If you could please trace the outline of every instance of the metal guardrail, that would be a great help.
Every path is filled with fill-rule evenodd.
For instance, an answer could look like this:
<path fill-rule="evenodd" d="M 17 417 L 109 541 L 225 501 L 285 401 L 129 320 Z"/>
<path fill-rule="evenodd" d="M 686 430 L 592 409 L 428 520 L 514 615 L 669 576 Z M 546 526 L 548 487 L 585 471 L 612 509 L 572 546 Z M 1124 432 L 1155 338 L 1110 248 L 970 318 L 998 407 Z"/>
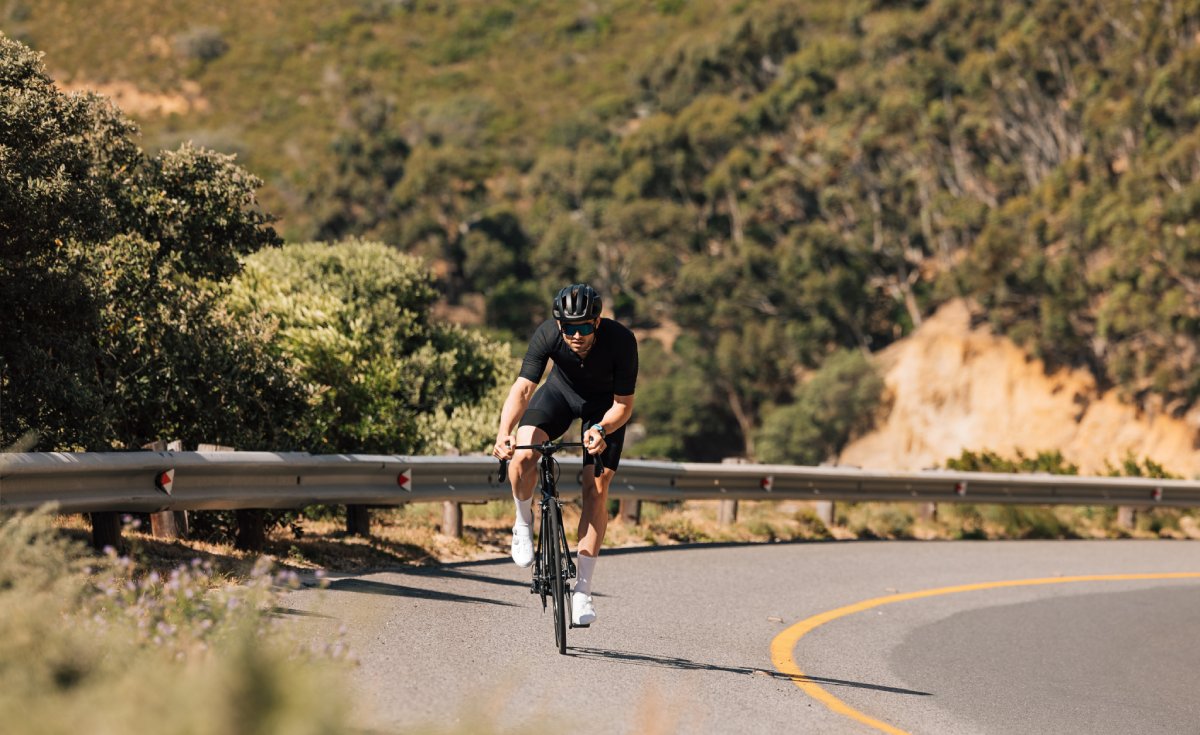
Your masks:
<path fill-rule="evenodd" d="M 0 510 L 33 509 L 54 501 L 62 512 L 151 512 L 171 510 L 290 508 L 313 504 L 380 505 L 437 501 L 468 502 L 509 497 L 509 488 L 496 482 L 497 462 L 489 457 L 441 457 L 385 455 L 312 455 L 304 453 L 235 452 L 135 452 L 127 453 L 0 453 Z M 655 501 L 693 499 L 1012 503 L 1144 506 L 1200 506 L 1200 481 L 928 471 L 910 473 L 869 471 L 851 468 L 747 464 L 706 464 L 623 460 L 609 492 L 615 497 Z M 560 463 L 564 477 L 560 490 L 567 496 L 578 493 L 578 464 L 568 458 Z"/>

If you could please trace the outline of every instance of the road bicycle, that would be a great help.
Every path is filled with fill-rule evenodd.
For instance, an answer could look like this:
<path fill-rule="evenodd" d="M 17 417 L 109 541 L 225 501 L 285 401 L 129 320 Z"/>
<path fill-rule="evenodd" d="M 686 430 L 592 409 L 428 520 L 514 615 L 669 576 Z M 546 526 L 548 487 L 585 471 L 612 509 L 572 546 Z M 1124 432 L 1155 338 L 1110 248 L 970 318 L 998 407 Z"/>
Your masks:
<path fill-rule="evenodd" d="M 539 444 L 514 446 L 515 450 L 530 449 L 539 452 L 540 523 L 533 567 L 531 594 L 540 594 L 543 611 L 547 609 L 547 598 L 550 598 L 555 630 L 555 641 L 561 655 L 566 653 L 567 628 L 590 627 L 586 625 L 576 626 L 572 621 L 570 606 L 569 580 L 576 578 L 576 566 L 572 560 L 563 525 L 560 501 L 558 495 L 559 464 L 553 455 L 563 449 L 585 447 L 582 442 L 557 442 L 548 440 Z M 507 480 L 508 460 L 501 460 L 497 482 L 502 483 Z M 594 455 L 597 476 L 603 469 L 601 456 Z"/>

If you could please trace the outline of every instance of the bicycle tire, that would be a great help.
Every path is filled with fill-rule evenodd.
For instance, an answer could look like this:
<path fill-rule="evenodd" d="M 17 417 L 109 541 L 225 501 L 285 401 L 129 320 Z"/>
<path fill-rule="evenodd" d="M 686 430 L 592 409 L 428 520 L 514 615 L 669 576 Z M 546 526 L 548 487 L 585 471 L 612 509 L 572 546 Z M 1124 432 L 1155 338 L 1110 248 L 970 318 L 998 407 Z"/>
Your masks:
<path fill-rule="evenodd" d="M 550 560 L 550 551 L 546 541 L 546 530 L 549 526 L 548 513 L 543 505 L 541 516 L 540 529 L 535 557 L 536 559 L 534 573 L 535 588 L 539 594 L 543 611 L 547 609 L 547 598 L 550 592 L 549 576 L 551 567 Z"/>
<path fill-rule="evenodd" d="M 549 559 L 550 563 L 546 574 L 552 575 L 551 582 L 551 591 L 555 631 L 555 640 L 560 654 L 566 654 L 566 637 L 567 629 L 565 617 L 566 609 L 564 573 L 564 563 L 561 546 L 559 542 L 561 518 L 557 503 L 554 503 L 548 514 L 550 523 L 548 534 Z"/>

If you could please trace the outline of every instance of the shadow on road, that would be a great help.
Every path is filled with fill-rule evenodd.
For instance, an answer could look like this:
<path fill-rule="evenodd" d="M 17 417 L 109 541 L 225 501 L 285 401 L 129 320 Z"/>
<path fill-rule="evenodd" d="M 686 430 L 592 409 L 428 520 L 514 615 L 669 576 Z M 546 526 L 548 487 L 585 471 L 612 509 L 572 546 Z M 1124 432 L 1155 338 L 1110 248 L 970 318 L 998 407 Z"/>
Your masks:
<path fill-rule="evenodd" d="M 380 582 L 357 579 L 341 579 L 330 584 L 329 589 L 339 591 L 415 598 L 439 601 L 497 605 L 501 606 L 516 607 L 513 604 L 492 599 L 437 591 Z"/>
<path fill-rule="evenodd" d="M 489 584 L 517 587 L 528 589 L 531 582 L 527 579 L 523 581 L 500 578 L 483 574 L 467 572 L 462 569 L 448 566 L 439 567 L 431 567 L 414 570 L 405 570 L 405 574 L 411 574 L 415 576 L 424 576 L 481 582 Z"/>
<path fill-rule="evenodd" d="M 269 609 L 268 614 L 273 617 L 311 617 L 327 619 L 335 619 L 331 616 L 311 611 L 287 607 L 276 606 Z"/>
<path fill-rule="evenodd" d="M 749 667 L 725 666 L 695 661 L 686 658 L 657 656 L 640 653 L 583 647 L 568 648 L 567 654 L 583 659 L 604 660 L 625 664 L 657 667 L 680 670 L 709 671 L 761 676 L 792 681 L 851 687 L 897 694 L 921 696 L 931 696 L 931 693 L 894 687 L 807 675 L 798 677 L 776 671 Z"/>

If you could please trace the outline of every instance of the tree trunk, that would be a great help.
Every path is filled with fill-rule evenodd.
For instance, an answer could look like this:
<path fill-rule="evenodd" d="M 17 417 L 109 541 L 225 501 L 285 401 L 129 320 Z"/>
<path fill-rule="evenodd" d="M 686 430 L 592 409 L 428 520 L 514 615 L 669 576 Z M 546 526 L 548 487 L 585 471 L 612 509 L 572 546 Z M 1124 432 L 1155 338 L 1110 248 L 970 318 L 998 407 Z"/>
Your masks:
<path fill-rule="evenodd" d="M 731 385 L 725 384 L 724 389 L 731 409 L 743 434 L 744 442 L 744 449 L 747 459 L 754 460 L 755 452 L 753 436 L 754 426 L 753 418 L 745 408 L 740 396 Z"/>

